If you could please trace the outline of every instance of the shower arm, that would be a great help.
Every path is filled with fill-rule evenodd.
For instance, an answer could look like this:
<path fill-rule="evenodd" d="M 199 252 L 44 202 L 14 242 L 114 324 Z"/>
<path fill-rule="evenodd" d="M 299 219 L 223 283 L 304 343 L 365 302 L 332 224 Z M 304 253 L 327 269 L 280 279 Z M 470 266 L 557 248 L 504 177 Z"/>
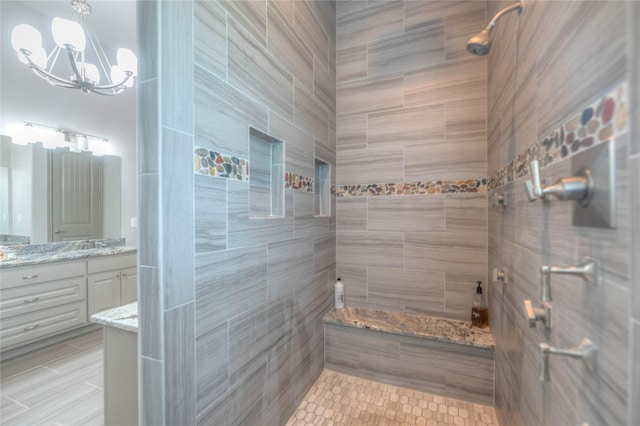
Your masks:
<path fill-rule="evenodd" d="M 502 16 L 515 10 L 521 10 L 522 8 L 522 2 L 519 2 L 512 5 L 506 7 L 498 12 L 489 23 L 486 28 L 486 30 L 491 31 L 495 26 L 497 22 Z"/>

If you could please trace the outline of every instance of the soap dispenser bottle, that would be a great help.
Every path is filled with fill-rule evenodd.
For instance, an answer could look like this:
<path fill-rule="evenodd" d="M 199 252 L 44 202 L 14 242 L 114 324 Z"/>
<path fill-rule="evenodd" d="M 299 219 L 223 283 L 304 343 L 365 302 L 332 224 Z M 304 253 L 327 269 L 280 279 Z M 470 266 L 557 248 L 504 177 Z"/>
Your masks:
<path fill-rule="evenodd" d="M 472 305 L 471 321 L 473 326 L 481 328 L 484 328 L 488 326 L 488 309 L 485 296 L 484 298 L 483 290 L 481 286 L 481 281 L 477 281 L 477 285 L 475 293 L 473 298 Z"/>

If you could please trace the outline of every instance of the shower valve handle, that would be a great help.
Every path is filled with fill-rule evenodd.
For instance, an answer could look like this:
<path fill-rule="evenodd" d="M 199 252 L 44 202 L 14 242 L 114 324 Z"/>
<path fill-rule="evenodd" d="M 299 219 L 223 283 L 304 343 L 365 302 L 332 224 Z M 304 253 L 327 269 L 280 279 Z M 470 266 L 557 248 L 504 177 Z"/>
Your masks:
<path fill-rule="evenodd" d="M 581 202 L 582 207 L 586 207 L 593 196 L 593 189 L 594 185 L 590 169 L 585 168 L 580 170 L 576 176 L 561 178 L 553 184 L 543 184 L 540 174 L 540 167 L 538 159 L 529 163 L 531 175 L 532 179 L 525 181 L 525 187 L 529 200 L 532 202 L 539 198 L 544 199 L 551 195 L 562 200 L 576 200 Z"/>

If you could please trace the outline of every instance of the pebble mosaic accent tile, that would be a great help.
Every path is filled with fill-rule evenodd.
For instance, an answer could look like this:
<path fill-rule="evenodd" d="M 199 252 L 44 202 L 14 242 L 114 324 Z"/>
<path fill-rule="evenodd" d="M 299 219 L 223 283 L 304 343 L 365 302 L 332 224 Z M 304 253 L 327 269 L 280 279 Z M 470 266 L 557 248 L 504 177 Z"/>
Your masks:
<path fill-rule="evenodd" d="M 312 426 L 316 425 L 329 426 L 346 425 L 351 426 L 364 425 L 412 425 L 437 426 L 444 425 L 467 426 L 498 426 L 495 410 L 491 407 L 439 396 L 375 382 L 339 373 L 329 370 L 324 370 L 319 377 L 286 425 L 291 426 Z"/>
<path fill-rule="evenodd" d="M 369 184 L 353 185 L 343 185 L 335 186 L 334 193 L 335 197 L 359 197 L 389 195 L 405 195 L 428 194 L 463 193 L 486 192 L 487 179 L 468 179 L 464 180 L 449 180 L 403 183 Z"/>
<path fill-rule="evenodd" d="M 309 192 L 313 192 L 314 188 L 314 179 L 306 177 L 290 172 L 285 172 L 285 189 L 289 189 L 298 190 Z"/>
<path fill-rule="evenodd" d="M 526 151 L 519 154 L 513 161 L 497 170 L 488 180 L 488 189 L 492 190 L 529 174 L 529 162 L 538 159 L 543 167 L 571 156 L 585 149 L 611 139 L 617 134 L 627 131 L 628 108 L 626 99 L 627 89 L 626 83 L 618 87 L 571 118 L 540 141 L 529 147 Z"/>
<path fill-rule="evenodd" d="M 212 151 L 202 147 L 194 147 L 194 173 L 203 175 L 207 175 L 215 177 L 227 178 L 245 181 L 249 181 L 249 161 L 241 158 Z"/>

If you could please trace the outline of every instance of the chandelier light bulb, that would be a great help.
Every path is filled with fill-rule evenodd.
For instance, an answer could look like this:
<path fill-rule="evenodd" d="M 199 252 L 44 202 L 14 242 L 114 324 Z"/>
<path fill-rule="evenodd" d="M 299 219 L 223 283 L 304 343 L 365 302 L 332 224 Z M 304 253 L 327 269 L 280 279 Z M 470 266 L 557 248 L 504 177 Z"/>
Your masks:
<path fill-rule="evenodd" d="M 84 30 L 78 22 L 62 18 L 57 17 L 52 20 L 52 32 L 54 40 L 59 47 L 64 48 L 68 45 L 71 45 L 77 51 L 81 51 L 85 50 L 86 44 L 86 38 Z"/>
<path fill-rule="evenodd" d="M 110 75 L 112 82 L 116 83 L 124 80 L 126 76 L 125 71 L 121 65 L 115 65 L 111 67 Z M 133 83 L 133 78 L 129 78 L 124 85 L 128 88 L 133 87 L 134 81 Z"/>
<path fill-rule="evenodd" d="M 42 40 L 41 33 L 35 28 L 26 24 L 20 24 L 13 29 L 11 36 L 11 41 L 13 49 L 20 53 L 20 49 L 25 49 L 32 52 L 42 47 Z"/>
<path fill-rule="evenodd" d="M 100 82 L 100 73 L 98 68 L 95 64 L 89 63 L 80 63 L 78 67 L 81 73 L 85 80 L 89 80 L 91 82 L 95 85 L 98 85 Z"/>
<path fill-rule="evenodd" d="M 48 61 L 47 55 L 45 50 L 41 45 L 39 48 L 34 50 L 31 56 L 32 61 L 37 65 L 42 68 L 46 68 Z"/>
<path fill-rule="evenodd" d="M 117 64 L 122 67 L 123 71 L 129 71 L 133 73 L 133 76 L 137 76 L 137 58 L 135 54 L 129 49 L 125 48 L 119 48 L 117 51 Z"/>

